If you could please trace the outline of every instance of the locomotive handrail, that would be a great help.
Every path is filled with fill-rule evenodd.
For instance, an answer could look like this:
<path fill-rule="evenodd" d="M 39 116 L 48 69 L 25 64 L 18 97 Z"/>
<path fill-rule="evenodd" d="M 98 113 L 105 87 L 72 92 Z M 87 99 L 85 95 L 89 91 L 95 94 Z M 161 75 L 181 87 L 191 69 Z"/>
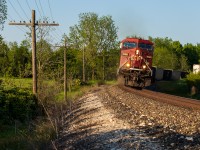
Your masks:
<path fill-rule="evenodd" d="M 151 73 L 151 77 L 152 75 L 152 70 L 147 63 L 146 59 L 143 58 L 146 65 L 150 71 Z"/>
<path fill-rule="evenodd" d="M 131 57 L 128 57 L 127 61 L 122 64 L 118 69 L 117 74 L 118 74 L 120 69 L 126 64 L 133 55 L 129 56 Z"/>

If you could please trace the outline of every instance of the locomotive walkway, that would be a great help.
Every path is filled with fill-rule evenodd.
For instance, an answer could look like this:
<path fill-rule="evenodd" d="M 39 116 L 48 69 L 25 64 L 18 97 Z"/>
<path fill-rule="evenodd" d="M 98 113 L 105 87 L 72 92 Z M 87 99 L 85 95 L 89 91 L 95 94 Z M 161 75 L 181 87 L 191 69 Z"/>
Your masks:
<path fill-rule="evenodd" d="M 155 101 L 151 99 L 130 92 L 120 88 L 117 86 L 103 86 L 91 91 L 75 102 L 72 106 L 72 111 L 67 113 L 66 114 L 65 122 L 63 128 L 60 132 L 59 138 L 56 142 L 56 147 L 59 149 L 101 149 L 105 150 L 109 149 L 121 149 L 126 150 L 133 149 L 146 149 L 150 150 L 156 149 L 160 150 L 165 149 L 200 149 L 200 111 L 197 109 L 190 109 L 167 104 L 162 102 Z"/>

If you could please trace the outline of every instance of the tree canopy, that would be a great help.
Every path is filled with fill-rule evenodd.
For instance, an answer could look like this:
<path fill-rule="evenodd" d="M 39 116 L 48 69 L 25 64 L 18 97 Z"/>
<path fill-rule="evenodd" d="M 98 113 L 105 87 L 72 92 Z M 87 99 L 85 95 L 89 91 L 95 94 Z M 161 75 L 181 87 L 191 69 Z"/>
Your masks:
<path fill-rule="evenodd" d="M 117 41 L 117 28 L 111 16 L 100 16 L 95 13 L 83 13 L 79 15 L 79 22 L 73 26 L 70 27 L 70 31 L 68 36 L 66 36 L 67 40 L 67 75 L 71 83 L 74 79 L 83 79 L 84 75 L 86 80 L 96 79 L 99 80 L 107 80 L 116 78 L 116 71 L 118 67 L 120 54 L 119 51 L 119 41 Z M 165 69 L 171 69 L 185 71 L 192 69 L 193 64 L 197 64 L 200 63 L 200 44 L 195 45 L 190 43 L 182 45 L 179 41 L 174 41 L 170 38 L 166 37 L 165 38 L 155 37 L 157 38 L 149 37 L 149 38 L 154 44 L 154 50 L 153 65 Z M 15 42 L 7 44 L 0 35 L 0 76 L 29 77 L 32 75 L 31 70 L 31 49 L 29 40 L 24 40 L 19 44 Z M 63 53 L 65 49 L 64 47 L 57 48 L 53 48 L 48 39 L 50 30 L 43 28 L 38 29 L 37 52 L 37 57 L 38 73 L 46 76 L 44 77 L 63 79 Z"/>
<path fill-rule="evenodd" d="M 106 71 L 103 69 L 106 62 L 102 62 L 105 60 L 105 53 L 108 53 L 111 49 L 115 49 L 116 48 L 117 32 L 117 28 L 116 28 L 111 16 L 105 16 L 99 17 L 97 14 L 93 13 L 83 13 L 79 15 L 79 24 L 70 27 L 70 31 L 69 35 L 70 43 L 75 48 L 78 50 L 83 52 L 83 63 L 82 65 L 86 67 L 88 74 L 88 78 L 94 79 L 96 75 L 97 76 L 101 76 L 99 72 Z M 102 68 L 102 70 L 98 69 L 96 68 Z M 83 72 L 83 76 L 85 76 L 84 71 Z M 90 74 L 93 76 L 89 77 L 89 75 Z M 83 66 L 83 70 L 85 69 Z M 112 55 L 109 56 L 112 57 Z"/>
<path fill-rule="evenodd" d="M 5 21 L 7 18 L 7 9 L 6 0 L 0 0 L 0 30 L 4 30 L 3 29 L 4 26 L 3 26 L 5 22 Z"/>

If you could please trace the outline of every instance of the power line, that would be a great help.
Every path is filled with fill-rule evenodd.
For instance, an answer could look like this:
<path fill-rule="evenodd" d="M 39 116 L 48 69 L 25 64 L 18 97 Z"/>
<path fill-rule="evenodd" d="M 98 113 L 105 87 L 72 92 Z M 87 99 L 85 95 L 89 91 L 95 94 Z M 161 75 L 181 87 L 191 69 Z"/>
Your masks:
<path fill-rule="evenodd" d="M 17 1 L 18 3 L 23 12 L 28 20 L 29 20 L 29 18 L 21 5 L 18 0 Z"/>
<path fill-rule="evenodd" d="M 45 14 L 42 7 L 41 2 L 41 0 L 39 0 L 39 2 L 43 15 L 44 17 L 45 15 Z"/>
<path fill-rule="evenodd" d="M 60 41 L 60 38 L 62 34 L 60 30 L 54 30 L 50 32 L 50 33 L 52 37 L 55 41 Z M 39 5 L 38 4 L 38 2 L 35 0 L 35 3 L 37 7 L 40 17 L 42 18 L 41 9 L 44 16 L 45 15 L 43 10 L 42 5 L 40 1 L 39 2 Z M 12 6 L 15 11 L 21 19 L 22 20 L 24 20 L 18 12 L 17 10 L 11 2 L 10 0 L 9 1 L 10 5 Z M 19 0 L 17 0 L 18 5 L 19 5 L 23 12 L 26 16 L 26 17 L 29 21 L 29 18 L 26 13 L 22 6 L 19 2 Z M 54 24 L 53 18 L 53 15 L 50 3 L 50 1 L 48 0 L 48 3 L 50 11 L 51 17 Z M 29 32 L 30 31 L 26 31 L 23 27 L 19 26 L 16 27 L 21 30 L 21 31 L 27 33 L 25 32 Z M 29 3 L 28 0 L 26 0 L 26 3 L 29 9 L 30 10 L 32 11 Z M 60 31 L 61 35 L 58 33 L 56 32 L 59 31 Z M 41 10 L 38 8 L 40 7 L 38 6 L 40 5 Z M 8 21 L 12 22 L 10 21 L 14 19 L 12 19 Z M 22 23 L 20 20 L 20 24 Z M 47 28 L 51 28 L 50 26 Z M 10 18 L 12 18 L 11 16 Z"/>
<path fill-rule="evenodd" d="M 8 1 L 16 13 L 20 18 L 22 20 L 24 20 L 15 8 L 10 1 L 11 0 L 8 0 Z"/>
<path fill-rule="evenodd" d="M 62 32 L 59 27 L 58 30 L 59 31 L 62 36 L 63 34 Z"/>
<path fill-rule="evenodd" d="M 50 4 L 49 0 L 48 1 L 48 5 L 49 7 L 52 20 L 53 22 L 54 18 L 53 20 L 52 10 L 50 6 Z"/>
<path fill-rule="evenodd" d="M 30 6 L 28 2 L 28 0 L 26 0 L 27 6 L 28 6 L 30 11 L 32 11 Z"/>
<path fill-rule="evenodd" d="M 42 20 L 42 16 L 40 11 L 36 0 L 35 0 L 36 6 L 40 15 L 40 16 Z"/>
<path fill-rule="evenodd" d="M 25 32 L 29 32 L 27 31 L 22 27 L 16 26 L 17 28 L 23 32 L 27 33 Z M 8 19 L 11 23 L 12 22 L 14 21 L 15 22 L 10 15 L 8 13 Z"/>
<path fill-rule="evenodd" d="M 49 8 L 52 21 L 54 21 L 53 15 L 50 3 L 50 1 L 48 0 L 48 4 Z M 56 31 L 60 31 L 61 36 L 62 34 L 63 34 L 60 30 L 58 26 L 58 30 L 54 31 L 55 35 L 56 34 L 59 38 L 60 36 Z"/>

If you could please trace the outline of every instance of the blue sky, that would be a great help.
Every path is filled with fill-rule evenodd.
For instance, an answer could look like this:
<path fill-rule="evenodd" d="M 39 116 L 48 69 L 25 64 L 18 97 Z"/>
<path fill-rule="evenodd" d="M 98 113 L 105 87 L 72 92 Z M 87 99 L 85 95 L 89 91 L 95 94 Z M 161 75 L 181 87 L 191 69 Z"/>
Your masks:
<path fill-rule="evenodd" d="M 137 35 L 146 38 L 149 36 L 155 37 L 159 37 L 166 38 L 164 37 L 172 38 L 172 40 L 178 40 L 183 44 L 190 43 L 195 44 L 200 43 L 200 10 L 199 8 L 200 4 L 199 0 L 152 0 L 127 0 L 123 1 L 119 0 L 52 0 L 7 0 L 8 10 L 8 20 L 6 21 L 4 30 L 0 32 L 3 36 L 6 41 L 9 42 L 17 41 L 19 44 L 25 37 L 25 32 L 30 30 L 24 26 L 19 27 L 13 26 L 8 25 L 9 22 L 15 20 L 16 23 L 22 20 L 29 21 L 31 17 L 31 9 L 36 9 L 36 19 L 40 19 L 40 16 L 44 16 L 48 17 L 52 21 L 54 20 L 60 24 L 56 31 L 52 32 L 52 39 L 55 43 L 59 41 L 63 33 L 69 34 L 69 27 L 78 24 L 79 18 L 79 13 L 92 12 L 96 13 L 100 16 L 106 15 L 110 15 L 118 28 L 118 39 L 121 40 L 127 36 L 133 35 Z"/>

